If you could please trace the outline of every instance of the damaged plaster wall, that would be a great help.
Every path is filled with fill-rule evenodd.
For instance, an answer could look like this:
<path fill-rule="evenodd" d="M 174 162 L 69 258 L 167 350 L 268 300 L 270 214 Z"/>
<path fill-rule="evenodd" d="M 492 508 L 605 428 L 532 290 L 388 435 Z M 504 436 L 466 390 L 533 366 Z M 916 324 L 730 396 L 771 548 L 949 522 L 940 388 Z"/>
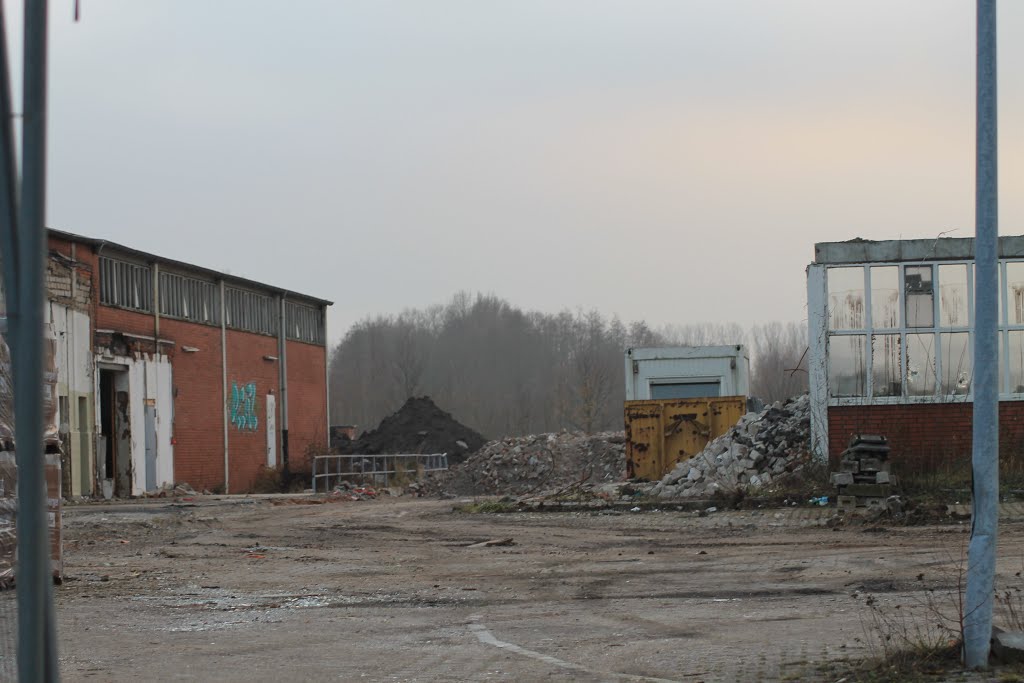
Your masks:
<path fill-rule="evenodd" d="M 95 386 L 93 361 L 90 346 L 90 320 L 87 312 L 73 309 L 57 302 L 50 302 L 49 321 L 56 345 L 55 362 L 57 374 L 57 395 L 67 399 L 57 417 L 62 435 L 66 434 L 70 452 L 71 474 L 71 495 L 87 495 L 92 493 L 92 474 L 95 468 L 94 429 Z"/>
<path fill-rule="evenodd" d="M 174 474 L 172 435 L 173 411 L 172 366 L 167 356 L 163 354 L 157 355 L 139 353 L 132 357 L 101 355 L 95 360 L 106 368 L 119 368 L 125 370 L 127 376 L 130 464 L 130 483 L 131 495 L 140 495 L 147 491 L 173 484 Z M 147 407 L 154 408 L 155 456 L 152 462 L 155 470 L 150 479 L 151 486 L 147 486 L 147 452 L 146 448 L 147 420 Z"/>

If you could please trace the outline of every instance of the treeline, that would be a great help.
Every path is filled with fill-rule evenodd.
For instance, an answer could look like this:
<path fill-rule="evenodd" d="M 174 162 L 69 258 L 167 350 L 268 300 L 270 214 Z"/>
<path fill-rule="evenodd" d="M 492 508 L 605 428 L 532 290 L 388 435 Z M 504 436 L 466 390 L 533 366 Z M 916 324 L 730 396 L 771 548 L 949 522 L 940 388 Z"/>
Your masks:
<path fill-rule="evenodd" d="M 606 318 L 596 311 L 550 314 L 524 311 L 497 297 L 459 293 L 446 305 L 365 319 L 354 325 L 331 353 L 329 377 L 332 423 L 357 425 L 360 431 L 375 427 L 383 417 L 395 411 L 408 397 L 426 395 L 462 422 L 489 437 L 555 431 L 564 428 L 594 431 L 621 429 L 624 395 L 624 350 L 629 347 L 734 344 L 747 343 L 752 354 L 751 393 L 769 402 L 803 392 L 808 384 L 805 369 L 806 326 L 793 323 L 772 323 L 747 329 L 737 325 L 683 325 L 654 330 L 642 321 L 625 324 L 616 317 Z"/>

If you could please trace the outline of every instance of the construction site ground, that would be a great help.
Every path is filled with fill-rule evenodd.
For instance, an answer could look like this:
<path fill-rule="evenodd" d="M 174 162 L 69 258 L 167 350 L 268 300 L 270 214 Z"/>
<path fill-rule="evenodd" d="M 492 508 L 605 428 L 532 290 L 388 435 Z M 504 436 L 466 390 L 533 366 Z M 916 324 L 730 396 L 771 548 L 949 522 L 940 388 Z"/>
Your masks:
<path fill-rule="evenodd" d="M 898 604 L 930 620 L 924 605 L 930 592 L 952 608 L 969 522 L 912 527 L 885 524 L 826 527 L 830 508 L 798 508 L 716 512 L 700 517 L 691 512 L 583 512 L 487 514 L 452 513 L 453 501 L 404 498 L 313 504 L 309 496 L 266 496 L 68 506 L 64 515 L 66 581 L 56 589 L 61 667 L 64 680 L 335 681 L 709 681 L 837 680 L 826 664 L 865 656 L 866 595 L 872 595 L 887 610 Z M 1024 505 L 1003 505 L 998 585 L 1018 583 L 1024 555 Z M 509 538 L 514 545 L 475 545 Z"/>

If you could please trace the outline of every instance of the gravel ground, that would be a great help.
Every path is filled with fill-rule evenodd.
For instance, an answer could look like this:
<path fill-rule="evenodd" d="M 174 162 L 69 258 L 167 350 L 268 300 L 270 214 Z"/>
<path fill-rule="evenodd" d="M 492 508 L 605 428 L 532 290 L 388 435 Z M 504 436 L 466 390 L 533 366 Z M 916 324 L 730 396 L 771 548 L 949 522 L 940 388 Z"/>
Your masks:
<path fill-rule="evenodd" d="M 299 680 L 434 681 L 723 681 L 836 680 L 822 665 L 869 654 L 864 642 L 865 595 L 873 594 L 883 609 L 915 610 L 929 593 L 951 597 L 968 524 L 920 527 L 825 527 L 826 508 L 712 513 L 530 513 L 471 515 L 452 512 L 452 502 L 405 498 L 310 505 L 307 497 L 197 498 L 195 503 L 172 505 L 165 502 L 71 506 L 65 516 L 67 582 L 56 590 L 62 671 L 65 680 L 137 681 L 142 680 L 259 681 Z M 1011 585 L 1024 557 L 1024 507 L 1005 507 L 1001 535 L 1000 583 Z M 475 542 L 510 538 L 514 544 L 470 547 Z"/>

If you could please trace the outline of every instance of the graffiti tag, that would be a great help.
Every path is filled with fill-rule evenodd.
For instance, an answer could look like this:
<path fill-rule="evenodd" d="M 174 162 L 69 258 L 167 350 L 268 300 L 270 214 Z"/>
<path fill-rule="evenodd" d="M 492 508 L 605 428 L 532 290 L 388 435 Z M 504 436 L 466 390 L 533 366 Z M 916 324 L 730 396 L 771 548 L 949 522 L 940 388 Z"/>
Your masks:
<path fill-rule="evenodd" d="M 256 385 L 254 381 L 240 386 L 237 382 L 233 382 L 232 389 L 230 411 L 230 422 L 238 429 L 244 431 L 255 431 L 258 427 L 258 419 L 256 413 Z"/>

